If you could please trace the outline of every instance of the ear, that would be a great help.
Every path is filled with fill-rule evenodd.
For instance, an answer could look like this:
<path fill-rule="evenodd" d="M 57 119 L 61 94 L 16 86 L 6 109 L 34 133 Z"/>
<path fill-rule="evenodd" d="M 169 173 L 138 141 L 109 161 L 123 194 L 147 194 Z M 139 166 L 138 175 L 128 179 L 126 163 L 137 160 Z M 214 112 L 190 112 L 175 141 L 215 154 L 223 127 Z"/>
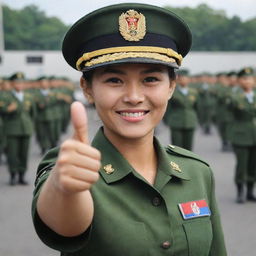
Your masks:
<path fill-rule="evenodd" d="M 176 87 L 176 82 L 177 81 L 174 80 L 170 81 L 169 93 L 168 98 L 169 100 L 171 98 L 173 94 Z"/>
<path fill-rule="evenodd" d="M 83 92 L 83 93 L 85 97 L 91 105 L 92 104 L 94 103 L 94 99 L 92 93 L 92 89 L 90 85 L 88 83 L 82 76 L 80 79 L 80 87 L 82 88 Z"/>

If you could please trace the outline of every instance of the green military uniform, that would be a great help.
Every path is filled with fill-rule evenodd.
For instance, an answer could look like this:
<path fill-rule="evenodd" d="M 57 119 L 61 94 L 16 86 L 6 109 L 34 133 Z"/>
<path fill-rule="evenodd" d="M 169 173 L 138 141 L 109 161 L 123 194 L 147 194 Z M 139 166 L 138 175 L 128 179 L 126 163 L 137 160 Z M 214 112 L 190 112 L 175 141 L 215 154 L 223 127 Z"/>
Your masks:
<path fill-rule="evenodd" d="M 61 97 L 62 101 L 61 103 L 63 115 L 62 116 L 62 122 L 61 129 L 63 133 L 65 133 L 67 129 L 70 119 L 70 106 L 71 104 L 74 100 L 74 94 L 73 96 L 74 91 L 69 84 L 68 86 L 67 83 L 69 81 L 61 80 L 66 83 L 61 88 Z"/>
<path fill-rule="evenodd" d="M 2 162 L 2 156 L 4 152 L 5 144 L 5 140 L 4 125 L 3 116 L 3 112 L 2 110 L 5 104 L 3 98 L 3 92 L 0 88 L 0 165 Z"/>
<path fill-rule="evenodd" d="M 10 182 L 11 186 L 15 184 L 15 178 L 16 174 L 19 174 L 19 184 L 27 184 L 24 180 L 24 175 L 27 169 L 27 163 L 29 146 L 30 138 L 32 134 L 33 130 L 33 124 L 31 116 L 33 112 L 33 97 L 29 93 L 25 92 L 21 92 L 23 99 L 18 99 L 16 95 L 14 90 L 10 92 L 5 94 L 3 99 L 4 103 L 2 110 L 4 114 L 4 130 L 6 137 L 7 158 L 10 175 L 11 177 Z M 16 104 L 17 108 L 13 111 L 9 112 L 7 107 L 11 104 Z"/>
<path fill-rule="evenodd" d="M 201 83 L 198 88 L 198 99 L 197 110 L 200 124 L 205 134 L 210 134 L 211 130 L 211 126 L 213 122 L 215 114 L 216 102 L 216 91 L 214 87 L 214 86 L 208 83 Z"/>
<path fill-rule="evenodd" d="M 238 196 L 237 200 L 240 204 L 244 202 L 244 190 L 243 186 L 247 183 L 247 199 L 251 200 L 256 202 L 256 198 L 253 194 L 253 186 L 255 182 L 256 178 L 256 112 L 256 97 L 255 92 L 251 94 L 251 100 L 247 99 L 245 91 L 234 94 L 231 101 L 230 108 L 233 114 L 233 121 L 232 126 L 230 130 L 230 137 L 236 157 L 237 161 L 235 175 L 235 182 L 237 186 L 238 190 Z M 244 69 L 239 72 L 239 76 L 253 75 L 253 69 Z"/>
<path fill-rule="evenodd" d="M 0 97 L 0 165 L 2 162 L 2 155 L 4 151 L 4 147 L 5 143 L 4 144 L 5 139 L 4 130 L 4 124 L 2 115 L 1 110 L 1 104 L 2 102 Z"/>
<path fill-rule="evenodd" d="M 56 146 L 56 137 L 55 120 L 56 120 L 54 111 L 52 111 L 53 108 L 57 103 L 56 97 L 54 93 L 50 90 L 40 89 L 37 94 L 36 96 L 37 116 L 36 120 L 37 124 L 37 130 L 39 143 L 41 150 L 42 153 L 51 148 Z"/>
<path fill-rule="evenodd" d="M 48 228 L 40 219 L 36 211 L 36 203 L 40 190 L 55 162 L 59 151 L 55 148 L 47 154 L 39 166 L 32 211 L 35 228 L 42 241 L 54 249 L 61 251 L 63 255 L 104 255 L 108 256 L 131 255 L 150 255 L 154 256 L 161 255 L 174 255 L 178 256 L 195 255 L 214 255 L 222 256 L 226 255 L 219 215 L 214 194 L 214 182 L 211 169 L 208 165 L 194 154 L 178 147 L 170 146 L 164 149 L 155 138 L 154 144 L 158 155 L 158 169 L 155 184 L 152 186 L 135 171 L 104 135 L 101 128 L 91 144 L 102 153 L 102 167 L 100 171 L 100 180 L 90 189 L 94 200 L 94 216 L 92 224 L 85 233 L 77 237 L 67 238 L 58 235 Z M 184 219 L 178 204 L 197 201 L 202 199 L 206 201 L 210 210 L 210 216 L 197 215 L 197 218 Z"/>
<path fill-rule="evenodd" d="M 102 165 L 98 182 L 93 185 L 90 191 L 93 199 L 94 213 L 92 222 L 87 231 L 77 237 L 64 237 L 57 234 L 44 224 L 37 212 L 37 200 L 42 187 L 55 163 L 58 156 L 58 149 L 54 149 L 47 154 L 39 166 L 32 208 L 33 220 L 37 233 L 44 243 L 53 248 L 60 251 L 64 256 L 74 255 L 139 256 L 146 255 L 150 256 L 167 255 L 185 256 L 199 255 L 226 256 L 224 241 L 214 193 L 214 183 L 210 167 L 191 152 L 171 146 L 165 150 L 154 137 L 154 148 L 157 158 L 156 178 L 153 186 L 147 182 L 128 162 L 105 136 L 101 128 L 91 144 L 101 152 Z M 99 67 L 110 67 L 115 64 L 134 63 L 149 63 L 150 70 L 144 72 L 152 72 L 152 64 L 160 64 L 170 69 L 170 74 L 174 74 L 173 69 L 179 67 L 183 58 L 189 51 L 191 44 L 191 33 L 184 21 L 172 13 L 162 8 L 145 4 L 128 3 L 109 6 L 95 11 L 83 17 L 71 27 L 64 38 L 62 50 L 65 60 L 74 68 L 83 72 L 84 77 L 89 80 L 90 72 Z M 189 212 L 185 211 L 187 204 Z M 127 143 L 129 138 L 124 138 Z M 166 97 L 163 103 L 166 104 Z"/>
<path fill-rule="evenodd" d="M 217 95 L 216 114 L 216 120 L 220 137 L 221 138 L 222 146 L 222 151 L 229 151 L 230 149 L 229 129 L 233 119 L 232 114 L 227 106 L 228 106 L 229 100 L 232 94 L 232 89 L 226 85 L 221 84 L 217 84 L 216 86 L 217 92 L 216 97 Z"/>
<path fill-rule="evenodd" d="M 195 89 L 188 88 L 186 94 L 184 94 L 178 85 L 172 97 L 169 101 L 167 109 L 165 114 L 164 121 L 171 129 L 171 140 L 173 144 L 190 150 L 192 149 L 194 131 L 197 125 L 197 118 L 196 107 L 197 99 L 198 95 Z"/>

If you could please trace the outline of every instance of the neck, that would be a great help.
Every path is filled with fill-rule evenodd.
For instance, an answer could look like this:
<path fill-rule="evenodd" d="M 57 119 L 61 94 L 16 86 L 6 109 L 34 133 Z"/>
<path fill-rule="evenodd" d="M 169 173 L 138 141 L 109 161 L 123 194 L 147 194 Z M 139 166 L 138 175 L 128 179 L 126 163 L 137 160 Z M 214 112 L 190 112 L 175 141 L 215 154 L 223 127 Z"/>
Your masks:
<path fill-rule="evenodd" d="M 105 134 L 111 142 L 118 150 L 136 171 L 142 176 L 151 184 L 153 184 L 155 179 L 157 167 L 157 156 L 154 148 L 153 139 L 153 132 L 141 138 L 137 139 L 118 138 L 114 138 Z"/>

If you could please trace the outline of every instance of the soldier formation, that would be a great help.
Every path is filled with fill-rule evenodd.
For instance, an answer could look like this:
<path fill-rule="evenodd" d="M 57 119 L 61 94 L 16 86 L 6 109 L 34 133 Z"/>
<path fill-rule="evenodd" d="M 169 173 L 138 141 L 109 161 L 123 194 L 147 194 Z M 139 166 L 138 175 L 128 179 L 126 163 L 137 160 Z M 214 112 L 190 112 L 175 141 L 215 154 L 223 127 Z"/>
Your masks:
<path fill-rule="evenodd" d="M 18 72 L 7 78 L 1 79 L 0 84 L 0 160 L 1 164 L 7 164 L 10 177 L 9 184 L 13 186 L 16 184 L 27 185 L 25 178 L 27 167 L 30 139 L 34 132 L 42 155 L 49 149 L 58 145 L 61 134 L 66 132 L 70 116 L 69 111 L 69 107 L 73 100 L 74 85 L 70 81 L 65 78 L 47 77 L 41 77 L 34 81 L 25 80 L 25 76 L 22 72 Z"/>
<path fill-rule="evenodd" d="M 171 136 L 170 140 L 173 144 L 193 151 L 193 138 L 196 127 L 200 126 L 204 134 L 211 135 L 213 126 L 217 128 L 221 143 L 221 151 L 226 152 L 234 151 L 237 161 L 235 175 L 235 183 L 237 187 L 237 203 L 243 203 L 247 200 L 256 201 L 256 197 L 253 194 L 253 188 L 256 177 L 256 112 L 255 73 L 253 69 L 249 67 L 236 72 L 220 73 L 216 75 L 208 73 L 191 76 L 187 70 L 178 70 L 177 75 L 177 88 L 169 103 L 163 121 L 170 128 Z M 32 81 L 25 80 L 24 73 L 18 72 L 7 79 L 0 79 L 0 164 L 7 163 L 10 176 L 9 185 L 22 184 L 26 186 L 27 182 L 24 177 L 27 167 L 30 138 L 34 132 L 42 155 L 49 149 L 57 146 L 61 135 L 66 132 L 70 117 L 69 108 L 74 99 L 74 86 L 68 79 L 42 76 Z"/>
<path fill-rule="evenodd" d="M 247 200 L 256 202 L 256 198 L 253 193 L 253 189 L 256 178 L 256 82 L 254 69 L 250 67 L 246 67 L 237 72 L 220 73 L 216 75 L 205 73 L 190 77 L 187 70 L 181 70 L 178 72 L 177 87 L 175 93 L 170 101 L 164 119 L 164 123 L 171 129 L 171 143 L 185 148 L 192 151 L 194 131 L 198 123 L 204 134 L 210 135 L 212 131 L 212 127 L 216 126 L 221 142 L 221 151 L 226 152 L 234 151 L 236 158 L 236 167 L 234 180 L 237 188 L 237 203 L 243 203 Z"/>

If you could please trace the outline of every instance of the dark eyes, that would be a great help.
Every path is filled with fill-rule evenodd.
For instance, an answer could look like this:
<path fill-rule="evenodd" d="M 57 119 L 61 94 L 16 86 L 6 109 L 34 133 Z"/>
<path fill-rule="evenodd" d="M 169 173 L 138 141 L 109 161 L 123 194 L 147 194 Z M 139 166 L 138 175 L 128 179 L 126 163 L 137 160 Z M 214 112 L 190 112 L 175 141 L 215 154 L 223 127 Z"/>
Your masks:
<path fill-rule="evenodd" d="M 106 83 L 116 83 L 114 84 L 118 83 L 121 83 L 122 82 L 119 78 L 111 77 L 113 78 L 108 78 L 106 81 Z"/>
<path fill-rule="evenodd" d="M 152 83 L 157 82 L 160 80 L 156 77 L 146 77 L 144 80 L 144 82 L 148 83 Z"/>
<path fill-rule="evenodd" d="M 123 80 L 116 77 L 111 77 L 105 80 L 107 81 L 104 82 L 112 84 L 116 84 L 116 85 L 124 83 L 124 81 Z M 146 77 L 143 79 L 143 83 L 155 83 L 159 81 L 160 81 L 157 77 L 153 76 L 148 76 L 150 77 Z"/>

